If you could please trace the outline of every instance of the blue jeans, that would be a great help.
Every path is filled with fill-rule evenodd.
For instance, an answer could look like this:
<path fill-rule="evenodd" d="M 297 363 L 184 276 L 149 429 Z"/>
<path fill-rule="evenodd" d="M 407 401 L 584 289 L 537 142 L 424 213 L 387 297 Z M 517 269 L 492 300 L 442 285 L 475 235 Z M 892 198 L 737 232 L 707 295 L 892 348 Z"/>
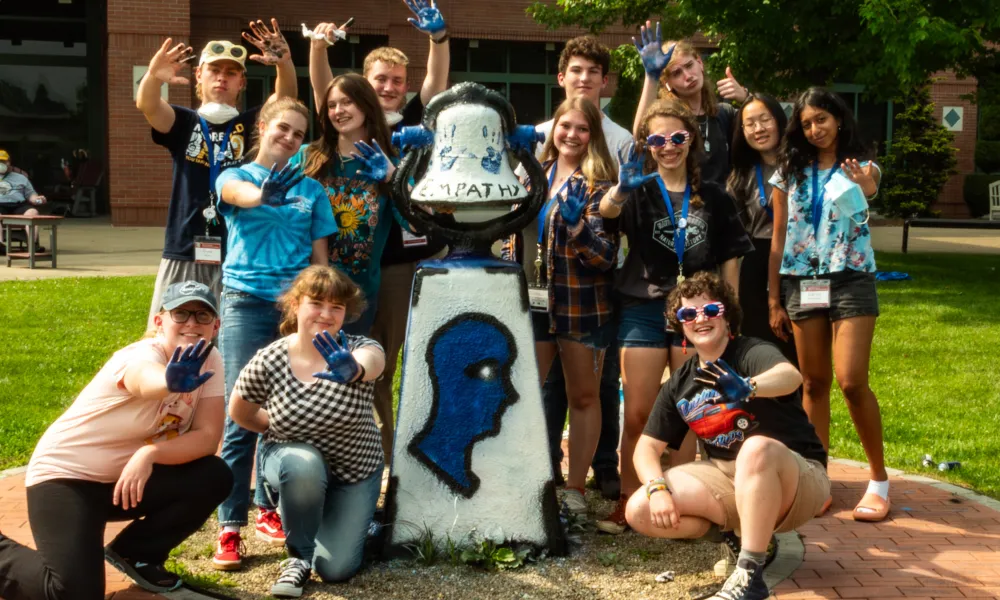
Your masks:
<path fill-rule="evenodd" d="M 219 507 L 218 518 L 220 525 L 247 525 L 250 500 L 250 483 L 252 470 L 256 465 L 258 474 L 253 502 L 259 506 L 268 508 L 272 506 L 263 487 L 263 479 L 260 475 L 259 460 L 254 465 L 254 457 L 259 435 L 237 425 L 228 415 L 228 403 L 239 374 L 243 368 L 257 352 L 279 338 L 280 313 L 275 302 L 227 287 L 222 290 L 221 327 L 219 335 L 219 344 L 224 366 L 226 395 L 226 415 L 221 457 L 233 472 L 234 482 L 231 493 Z"/>
<path fill-rule="evenodd" d="M 262 473 L 270 488 L 278 490 L 280 508 L 289 556 L 309 561 L 323 582 L 340 582 L 351 578 L 360 568 L 369 525 L 374 514 L 381 489 L 382 466 L 364 480 L 353 483 L 342 482 L 330 471 L 324 458 L 316 448 L 306 443 L 278 443 L 268 442 L 261 445 Z"/>

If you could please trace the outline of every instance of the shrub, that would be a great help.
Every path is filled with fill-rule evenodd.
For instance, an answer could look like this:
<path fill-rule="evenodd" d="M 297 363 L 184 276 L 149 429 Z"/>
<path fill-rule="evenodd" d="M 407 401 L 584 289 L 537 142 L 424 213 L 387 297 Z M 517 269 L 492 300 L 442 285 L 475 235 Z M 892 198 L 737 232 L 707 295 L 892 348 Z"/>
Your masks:
<path fill-rule="evenodd" d="M 989 195 L 988 188 L 990 183 L 1000 180 L 1000 174 L 970 174 L 965 176 L 963 196 L 973 218 L 977 218 L 988 214 L 989 210 Z"/>
<path fill-rule="evenodd" d="M 987 173 L 996 173 L 1000 172 L 1000 141 L 992 140 L 980 139 L 977 143 L 975 154 L 975 163 L 980 170 Z"/>

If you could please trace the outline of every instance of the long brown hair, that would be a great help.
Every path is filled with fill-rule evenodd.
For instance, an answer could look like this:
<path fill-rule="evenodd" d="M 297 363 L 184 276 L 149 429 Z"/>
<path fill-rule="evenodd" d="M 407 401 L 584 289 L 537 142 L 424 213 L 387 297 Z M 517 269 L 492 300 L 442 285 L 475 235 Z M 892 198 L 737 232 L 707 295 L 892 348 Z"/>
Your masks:
<path fill-rule="evenodd" d="M 354 321 L 361 315 L 367 305 L 362 290 L 346 274 L 329 266 L 321 265 L 313 265 L 301 271 L 289 288 L 277 301 L 282 314 L 279 332 L 284 336 L 297 332 L 297 306 L 305 296 L 322 301 L 344 303 L 346 308 L 345 322 Z"/>
<path fill-rule="evenodd" d="M 388 157 L 393 158 L 397 154 L 391 144 L 391 133 L 374 89 L 364 77 L 355 73 L 347 73 L 334 78 L 327 88 L 323 97 L 328 99 L 332 90 L 336 88 L 351 99 L 358 107 L 365 119 L 366 134 L 364 142 L 375 140 Z M 304 164 L 304 171 L 307 176 L 318 179 L 326 172 L 333 160 L 339 159 L 338 143 L 339 134 L 330 119 L 328 110 L 324 107 L 318 107 L 321 136 L 307 148 Z"/>
<path fill-rule="evenodd" d="M 557 159 L 559 153 L 554 144 L 555 130 L 560 120 L 564 115 L 573 110 L 580 111 L 584 116 L 590 131 L 590 136 L 586 153 L 581 163 L 581 170 L 587 180 L 588 186 L 593 187 L 597 181 L 613 182 L 617 180 L 617 176 L 613 161 L 607 147 L 602 125 L 602 115 L 595 105 L 589 100 L 582 97 L 576 97 L 562 102 L 554 114 L 552 133 L 546 141 L 542 152 L 544 161 Z"/>
<path fill-rule="evenodd" d="M 668 87 L 668 79 L 671 66 L 680 61 L 686 56 L 701 60 L 700 55 L 695 47 L 687 40 L 679 41 L 665 41 L 662 48 L 665 53 L 672 45 L 676 45 L 670 61 L 662 73 L 660 79 L 659 99 L 673 99 L 688 104 Z M 718 113 L 718 101 L 711 85 L 705 79 L 706 74 L 703 67 L 703 83 L 701 93 L 701 106 L 706 116 L 713 117 Z"/>
<path fill-rule="evenodd" d="M 263 132 L 259 124 L 264 123 L 266 127 L 273 119 L 277 118 L 286 111 L 291 111 L 303 116 L 308 127 L 310 116 L 308 109 L 302 102 L 295 98 L 289 97 L 281 97 L 267 102 L 259 111 L 258 122 L 253 134 L 253 142 L 251 147 L 246 156 L 256 156 L 260 149 L 260 139 Z"/>
<path fill-rule="evenodd" d="M 644 116 L 637 133 L 636 141 L 637 151 L 646 153 L 645 172 L 654 172 L 657 168 L 657 164 L 648 148 L 646 140 L 650 133 L 650 122 L 655 118 L 674 118 L 681 121 L 685 130 L 690 134 L 686 164 L 687 177 L 692 189 L 691 205 L 700 207 L 701 203 L 699 192 L 701 184 L 700 162 L 703 145 L 701 134 L 696 119 L 685 103 L 677 100 L 659 100 L 651 106 Z"/>

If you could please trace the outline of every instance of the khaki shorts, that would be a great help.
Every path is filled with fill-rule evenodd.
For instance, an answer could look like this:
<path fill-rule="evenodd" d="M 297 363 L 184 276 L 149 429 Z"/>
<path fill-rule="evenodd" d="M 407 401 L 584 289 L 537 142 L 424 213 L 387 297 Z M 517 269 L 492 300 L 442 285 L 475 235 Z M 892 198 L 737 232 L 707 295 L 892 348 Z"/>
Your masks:
<path fill-rule="evenodd" d="M 830 494 L 831 485 L 826 470 L 820 462 L 805 458 L 796 452 L 790 450 L 799 468 L 799 479 L 795 497 L 788 512 L 775 528 L 775 533 L 790 531 L 806 523 L 816 515 Z M 739 535 L 740 527 L 740 518 L 736 506 L 734 481 L 736 461 L 710 459 L 688 463 L 672 468 L 671 471 L 680 471 L 693 477 L 704 484 L 715 498 L 720 501 L 724 508 L 726 522 L 721 527 L 722 531 L 735 530 Z"/>

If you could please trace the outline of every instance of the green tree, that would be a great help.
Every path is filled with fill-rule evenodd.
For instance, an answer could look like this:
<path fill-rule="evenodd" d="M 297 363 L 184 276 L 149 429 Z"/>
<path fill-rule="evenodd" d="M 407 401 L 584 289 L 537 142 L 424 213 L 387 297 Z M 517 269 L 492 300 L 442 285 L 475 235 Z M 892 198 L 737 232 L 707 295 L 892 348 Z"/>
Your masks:
<path fill-rule="evenodd" d="M 596 33 L 616 23 L 635 28 L 649 18 L 662 19 L 665 38 L 687 37 L 698 31 L 718 42 L 719 51 L 710 58 L 710 68 L 720 74 L 729 64 L 742 84 L 785 97 L 811 85 L 850 82 L 865 85 L 870 94 L 883 99 L 895 98 L 924 83 L 932 73 L 952 69 L 960 75 L 984 75 L 996 68 L 1000 54 L 1000 13 L 994 0 L 696 0 L 556 0 L 552 2 L 536 2 L 526 10 L 538 22 L 550 28 L 575 25 Z"/>
<path fill-rule="evenodd" d="M 930 214 L 930 207 L 951 175 L 957 173 L 953 136 L 939 123 L 934 114 L 934 105 L 930 97 L 929 84 L 916 89 L 901 100 L 905 108 L 894 120 L 894 138 L 890 152 L 880 161 L 884 175 L 879 195 L 874 202 L 875 208 L 884 215 L 902 217 L 924 216 Z"/>

